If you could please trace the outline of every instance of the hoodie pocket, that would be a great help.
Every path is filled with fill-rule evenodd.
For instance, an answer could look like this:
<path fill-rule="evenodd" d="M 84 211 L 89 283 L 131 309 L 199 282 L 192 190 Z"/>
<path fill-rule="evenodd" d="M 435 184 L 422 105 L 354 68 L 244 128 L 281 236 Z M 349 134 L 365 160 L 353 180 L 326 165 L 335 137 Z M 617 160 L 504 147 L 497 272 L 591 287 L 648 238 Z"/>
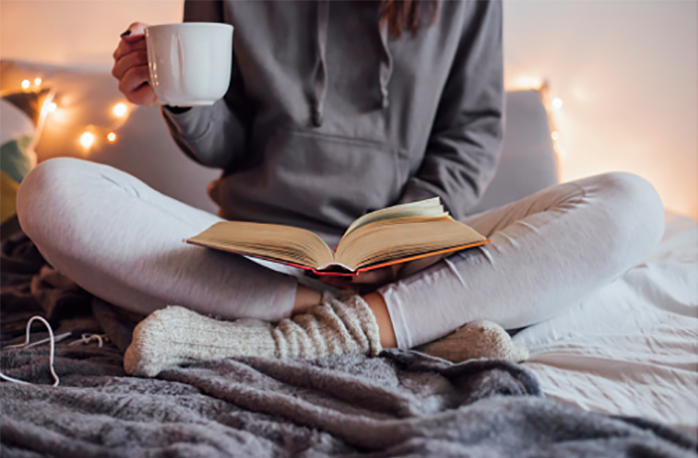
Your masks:
<path fill-rule="evenodd" d="M 398 159 L 396 150 L 382 143 L 338 136 L 298 131 L 277 132 L 268 145 L 266 156 L 268 170 L 275 181 L 275 193 L 286 207 L 314 219 L 319 218 L 334 226 L 345 226 L 368 211 L 382 208 L 391 204 L 399 197 L 398 169 Z"/>

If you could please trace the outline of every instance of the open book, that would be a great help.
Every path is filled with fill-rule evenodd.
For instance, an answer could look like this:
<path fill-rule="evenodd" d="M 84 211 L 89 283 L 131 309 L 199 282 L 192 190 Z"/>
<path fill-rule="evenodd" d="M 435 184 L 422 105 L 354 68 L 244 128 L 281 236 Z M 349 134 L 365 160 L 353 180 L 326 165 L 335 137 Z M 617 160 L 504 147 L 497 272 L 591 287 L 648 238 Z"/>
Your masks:
<path fill-rule="evenodd" d="M 451 218 L 444 210 L 438 198 L 418 202 L 393 206 L 364 215 L 351 224 L 333 251 L 320 237 L 310 231 L 290 226 L 230 221 L 217 223 L 194 237 L 187 239 L 187 243 L 277 262 L 312 271 L 319 275 L 351 276 L 366 271 L 422 258 L 456 251 L 489 243 L 486 238 L 471 228 Z"/>

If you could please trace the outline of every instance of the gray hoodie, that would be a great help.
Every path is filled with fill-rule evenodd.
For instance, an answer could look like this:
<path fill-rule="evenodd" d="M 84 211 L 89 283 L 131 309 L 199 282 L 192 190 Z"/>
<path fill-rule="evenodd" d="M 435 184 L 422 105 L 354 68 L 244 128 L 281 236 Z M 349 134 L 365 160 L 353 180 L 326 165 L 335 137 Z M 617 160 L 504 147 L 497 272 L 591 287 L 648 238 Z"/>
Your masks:
<path fill-rule="evenodd" d="M 211 184 L 209 191 L 224 218 L 291 225 L 312 230 L 333 244 L 352 221 L 369 211 L 399 203 L 439 196 L 455 218 L 464 216 L 482 194 L 493 175 L 502 136 L 503 93 L 502 30 L 501 1 L 441 1 L 435 23 L 415 36 L 408 32 L 396 40 L 378 26 L 378 1 L 185 1 L 184 21 L 226 22 L 235 26 L 233 75 L 227 95 L 211 107 L 199 107 L 177 114 L 164 109 L 165 119 L 176 142 L 184 152 L 205 166 L 224 169 L 221 178 Z"/>

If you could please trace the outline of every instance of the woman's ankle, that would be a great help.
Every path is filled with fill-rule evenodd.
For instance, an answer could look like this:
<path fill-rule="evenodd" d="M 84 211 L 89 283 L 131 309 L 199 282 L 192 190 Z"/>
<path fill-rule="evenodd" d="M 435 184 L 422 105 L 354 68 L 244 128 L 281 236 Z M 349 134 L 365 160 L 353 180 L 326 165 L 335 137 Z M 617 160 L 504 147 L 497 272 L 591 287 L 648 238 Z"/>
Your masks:
<path fill-rule="evenodd" d="M 395 348 L 397 344 L 393 326 L 387 306 L 383 298 L 379 293 L 373 292 L 361 297 L 367 303 L 373 314 L 378 325 L 381 344 L 383 348 Z M 298 285 L 294 305 L 292 311 L 292 316 L 300 314 L 307 313 L 312 307 L 321 303 L 323 294 L 303 285 Z"/>
<path fill-rule="evenodd" d="M 307 313 L 312 307 L 321 303 L 322 297 L 322 293 L 308 287 L 298 284 L 294 304 L 291 314 L 292 316 L 300 314 Z"/>
<path fill-rule="evenodd" d="M 397 343 L 392 322 L 387 305 L 383 297 L 380 293 L 374 292 L 363 296 L 364 300 L 368 305 L 376 319 L 378 325 L 381 345 L 384 348 L 393 348 L 397 347 Z"/>

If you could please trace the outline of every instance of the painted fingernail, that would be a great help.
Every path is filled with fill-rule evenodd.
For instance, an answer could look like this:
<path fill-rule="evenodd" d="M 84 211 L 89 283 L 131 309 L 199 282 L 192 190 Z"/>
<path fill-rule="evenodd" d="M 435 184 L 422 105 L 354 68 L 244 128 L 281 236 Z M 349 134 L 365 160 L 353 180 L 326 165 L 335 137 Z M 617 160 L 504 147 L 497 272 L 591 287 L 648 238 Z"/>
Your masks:
<path fill-rule="evenodd" d="M 122 37 L 127 37 L 131 35 L 131 31 L 129 30 L 127 30 L 120 35 Z"/>

